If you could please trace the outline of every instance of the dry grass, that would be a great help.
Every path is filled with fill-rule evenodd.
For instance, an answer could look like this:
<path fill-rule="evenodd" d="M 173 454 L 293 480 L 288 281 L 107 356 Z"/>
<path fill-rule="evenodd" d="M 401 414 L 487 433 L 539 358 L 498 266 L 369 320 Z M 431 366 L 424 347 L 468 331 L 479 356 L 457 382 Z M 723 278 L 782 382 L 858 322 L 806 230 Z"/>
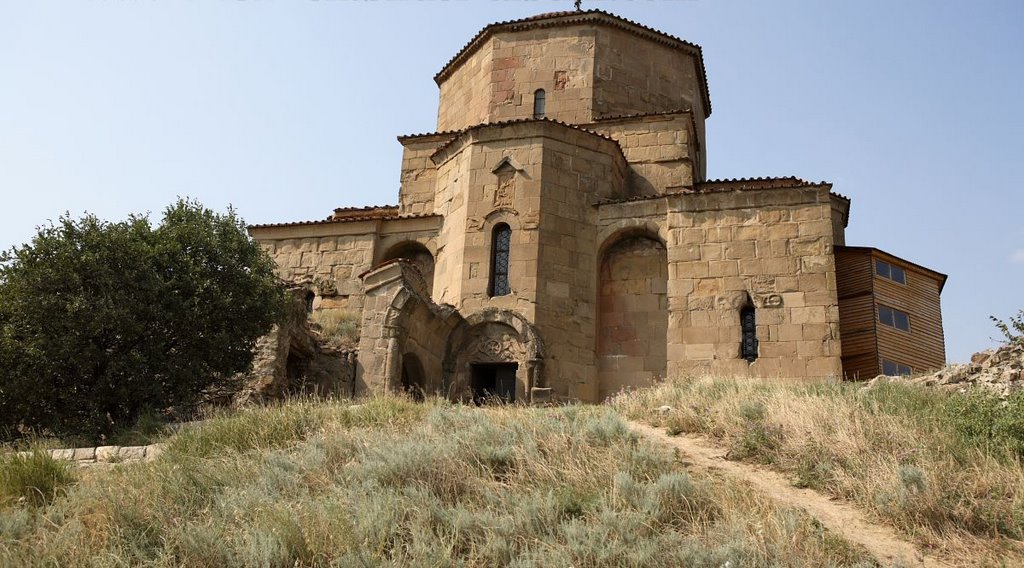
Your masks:
<path fill-rule="evenodd" d="M 609 404 L 629 417 L 667 428 L 671 434 L 696 432 L 718 439 L 729 448 L 731 459 L 761 462 L 793 475 L 794 483 L 855 501 L 878 518 L 926 546 L 938 549 L 951 558 L 968 559 L 970 564 L 1024 565 L 1024 469 L 1011 441 L 1005 435 L 980 437 L 957 425 L 977 423 L 963 413 L 972 406 L 943 393 L 919 387 L 889 383 L 867 391 L 851 384 L 809 385 L 775 383 L 761 380 L 700 378 L 665 382 L 653 388 L 621 394 Z M 657 410 L 664 405 L 673 408 L 665 413 Z"/>
<path fill-rule="evenodd" d="M 170 439 L 167 451 L 155 463 L 125 464 L 107 470 L 86 470 L 79 482 L 47 507 L 10 505 L 0 508 L 0 565 L 153 566 L 634 566 L 873 566 L 863 555 L 798 512 L 779 509 L 754 491 L 731 482 L 687 473 L 667 452 L 636 438 L 611 409 L 594 407 L 476 409 L 434 401 L 421 404 L 386 397 L 352 408 L 339 403 L 298 402 L 222 416 Z"/>
<path fill-rule="evenodd" d="M 360 334 L 360 318 L 359 314 L 351 310 L 330 309 L 314 311 L 310 318 L 315 323 L 320 326 L 321 336 L 330 344 L 338 347 L 353 348 L 358 345 Z"/>

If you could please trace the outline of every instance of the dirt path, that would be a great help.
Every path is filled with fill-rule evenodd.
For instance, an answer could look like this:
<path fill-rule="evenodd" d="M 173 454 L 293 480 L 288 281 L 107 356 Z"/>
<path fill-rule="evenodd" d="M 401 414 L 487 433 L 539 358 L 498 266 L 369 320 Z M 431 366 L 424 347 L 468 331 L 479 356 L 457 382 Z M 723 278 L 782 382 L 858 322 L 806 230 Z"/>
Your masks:
<path fill-rule="evenodd" d="M 890 528 L 871 522 L 860 510 L 849 504 L 834 500 L 813 490 L 795 488 L 786 476 L 759 466 L 726 460 L 724 449 L 715 446 L 705 438 L 691 435 L 675 437 L 667 436 L 663 430 L 632 421 L 628 424 L 635 431 L 657 442 L 677 449 L 688 458 L 690 466 L 698 470 L 715 470 L 733 478 L 742 480 L 770 497 L 783 506 L 802 509 L 823 524 L 829 530 L 851 542 L 864 547 L 885 566 L 947 567 L 952 566 L 935 557 L 924 554 Z"/>

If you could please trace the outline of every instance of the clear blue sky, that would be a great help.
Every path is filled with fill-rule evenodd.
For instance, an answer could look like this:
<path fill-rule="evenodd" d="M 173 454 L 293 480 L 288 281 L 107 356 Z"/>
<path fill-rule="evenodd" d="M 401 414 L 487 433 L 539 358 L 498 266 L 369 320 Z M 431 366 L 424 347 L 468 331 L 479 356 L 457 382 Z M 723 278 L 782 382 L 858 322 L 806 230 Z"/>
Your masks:
<path fill-rule="evenodd" d="M 396 203 L 401 152 L 396 135 L 435 130 L 437 89 L 431 77 L 481 28 L 489 22 L 572 8 L 570 1 L 532 1 L 94 1 L 0 0 L 0 249 L 29 240 L 36 226 L 66 211 L 119 219 L 131 212 L 159 211 L 181 194 L 221 210 L 231 203 L 252 223 L 324 218 L 335 206 Z M 942 298 L 949 359 L 962 361 L 997 337 L 988 315 L 1008 316 L 1024 306 L 1024 196 L 1024 2 L 678 0 L 628 2 L 585 0 L 584 6 L 604 9 L 702 45 L 714 111 L 707 124 L 710 178 L 795 175 L 810 180 L 827 180 L 853 200 L 848 244 L 876 246 L 950 275 Z"/>

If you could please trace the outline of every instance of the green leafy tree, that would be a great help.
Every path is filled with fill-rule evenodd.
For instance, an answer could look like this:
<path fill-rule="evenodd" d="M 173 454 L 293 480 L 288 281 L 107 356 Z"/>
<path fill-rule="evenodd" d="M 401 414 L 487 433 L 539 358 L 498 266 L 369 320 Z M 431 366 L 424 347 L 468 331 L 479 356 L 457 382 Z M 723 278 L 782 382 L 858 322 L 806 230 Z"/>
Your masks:
<path fill-rule="evenodd" d="M 236 375 L 250 368 L 256 339 L 268 331 L 281 312 L 284 294 L 275 281 L 272 261 L 248 236 L 243 223 L 233 211 L 220 215 L 193 201 L 181 200 L 167 208 L 159 225 L 154 227 L 144 215 L 111 224 L 88 214 L 77 221 L 65 215 L 56 223 L 41 228 L 30 243 L 0 254 L 0 420 L 6 428 L 17 425 L 48 429 L 57 433 L 96 436 L 133 423 L 144 411 L 159 409 L 189 410 L 213 394 L 226 395 L 240 387 Z"/>

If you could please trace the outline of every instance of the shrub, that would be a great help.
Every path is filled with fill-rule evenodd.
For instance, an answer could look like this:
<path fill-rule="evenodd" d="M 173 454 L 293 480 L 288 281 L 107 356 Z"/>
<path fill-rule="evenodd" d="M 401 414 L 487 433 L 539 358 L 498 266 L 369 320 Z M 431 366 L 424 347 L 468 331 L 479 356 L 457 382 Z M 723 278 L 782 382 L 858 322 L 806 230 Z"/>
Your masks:
<path fill-rule="evenodd" d="M 136 216 L 115 224 L 87 215 L 77 221 L 63 215 L 56 224 L 41 227 L 31 243 L 0 253 L 0 416 L 7 427 L 44 428 L 58 434 L 76 434 L 97 437 L 134 422 L 145 409 L 191 409 L 215 393 L 222 396 L 239 387 L 235 375 L 250 368 L 256 338 L 266 333 L 281 313 L 283 293 L 274 280 L 272 260 L 248 237 L 244 224 L 232 210 L 220 215 L 192 201 L 180 200 L 165 210 L 161 223 L 154 228 L 146 217 Z"/>
<path fill-rule="evenodd" d="M 46 453 L 38 450 L 23 454 L 10 454 L 0 457 L 0 506 L 23 500 L 28 503 L 36 506 L 48 504 L 67 486 L 74 482 L 74 476 L 71 470 L 71 464 L 63 460 L 56 460 Z"/>
<path fill-rule="evenodd" d="M 1015 316 L 1010 316 L 1008 323 L 993 316 L 989 317 L 994 323 L 997 328 L 1010 343 L 1024 343 L 1024 310 L 1020 310 Z"/>

